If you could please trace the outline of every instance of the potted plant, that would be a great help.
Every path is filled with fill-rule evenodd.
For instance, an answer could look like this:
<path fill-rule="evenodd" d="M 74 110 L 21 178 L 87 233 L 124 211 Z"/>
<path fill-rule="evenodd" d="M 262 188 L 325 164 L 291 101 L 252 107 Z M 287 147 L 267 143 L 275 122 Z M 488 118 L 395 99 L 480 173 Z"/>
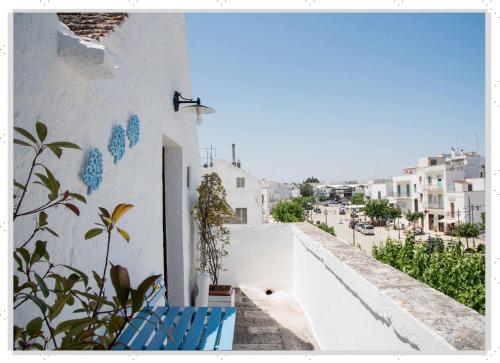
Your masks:
<path fill-rule="evenodd" d="M 197 278 L 197 292 L 195 306 L 234 306 L 234 289 L 229 285 L 219 285 L 219 275 L 223 268 L 222 260 L 228 253 L 226 249 L 230 242 L 230 234 L 228 229 L 224 224 L 236 221 L 236 215 L 229 205 L 226 200 L 226 193 L 221 180 L 217 173 L 204 174 L 197 190 L 198 194 L 198 199 L 194 206 L 194 215 L 199 231 L 199 239 L 197 247 L 200 252 L 200 259 L 199 272 Z"/>

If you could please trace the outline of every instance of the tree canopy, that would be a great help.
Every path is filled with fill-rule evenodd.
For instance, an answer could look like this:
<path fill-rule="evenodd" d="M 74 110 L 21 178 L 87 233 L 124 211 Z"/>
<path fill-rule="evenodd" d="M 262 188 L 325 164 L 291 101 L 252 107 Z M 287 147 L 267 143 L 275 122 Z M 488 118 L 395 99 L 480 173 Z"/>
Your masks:
<path fill-rule="evenodd" d="M 357 205 L 361 205 L 365 204 L 364 194 L 362 193 L 355 193 L 352 198 L 351 200 L 352 204 Z"/>
<path fill-rule="evenodd" d="M 320 183 L 320 181 L 315 177 L 311 177 L 313 176 L 309 177 L 303 182 L 306 183 Z"/>
<path fill-rule="evenodd" d="M 312 185 L 307 183 L 305 183 L 300 186 L 300 192 L 301 196 L 305 196 L 305 197 L 314 195 L 314 189 Z"/>

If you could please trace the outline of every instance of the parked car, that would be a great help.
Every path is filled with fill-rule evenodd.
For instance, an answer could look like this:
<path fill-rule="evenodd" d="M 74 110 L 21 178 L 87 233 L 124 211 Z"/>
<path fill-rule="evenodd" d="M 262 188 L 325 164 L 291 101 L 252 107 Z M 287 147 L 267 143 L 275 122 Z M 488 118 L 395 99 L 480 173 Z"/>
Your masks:
<path fill-rule="evenodd" d="M 315 208 L 314 211 L 316 213 L 321 213 L 321 209 L 319 208 Z"/>
<path fill-rule="evenodd" d="M 361 227 L 366 223 L 361 222 L 357 222 L 359 223 L 356 223 L 355 227 L 354 227 L 356 231 L 360 232 Z"/>
<path fill-rule="evenodd" d="M 360 228 L 360 232 L 365 235 L 373 235 L 375 234 L 373 226 L 372 226 L 368 224 L 363 224 Z"/>
<path fill-rule="evenodd" d="M 339 213 L 341 215 L 345 215 L 346 213 L 346 209 L 344 208 L 340 208 Z"/>

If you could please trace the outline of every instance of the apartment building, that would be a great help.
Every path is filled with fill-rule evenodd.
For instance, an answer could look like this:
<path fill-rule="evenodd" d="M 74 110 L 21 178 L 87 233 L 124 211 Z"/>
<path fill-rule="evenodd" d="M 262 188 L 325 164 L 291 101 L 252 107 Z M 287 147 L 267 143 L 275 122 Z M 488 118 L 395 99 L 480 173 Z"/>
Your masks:
<path fill-rule="evenodd" d="M 452 149 L 452 153 L 419 158 L 417 166 L 405 168 L 402 175 L 393 177 L 393 187 L 396 204 L 404 213 L 420 211 L 425 213 L 424 224 L 424 229 L 445 232 L 449 232 L 456 223 L 469 222 L 478 223 L 484 210 L 485 198 L 484 190 L 485 164 L 484 158 L 475 152 L 465 152 L 461 149 Z"/>

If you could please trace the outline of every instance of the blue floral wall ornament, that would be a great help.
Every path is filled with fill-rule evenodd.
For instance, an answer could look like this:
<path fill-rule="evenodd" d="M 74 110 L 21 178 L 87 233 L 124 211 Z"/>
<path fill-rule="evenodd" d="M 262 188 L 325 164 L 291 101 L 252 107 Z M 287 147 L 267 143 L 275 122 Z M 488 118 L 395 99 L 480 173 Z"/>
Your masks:
<path fill-rule="evenodd" d="M 108 148 L 110 152 L 114 157 L 114 163 L 116 164 L 123 156 L 125 152 L 125 132 L 122 126 L 118 125 L 113 128 L 112 136 L 109 143 Z"/>
<path fill-rule="evenodd" d="M 137 144 L 139 138 L 140 132 L 140 123 L 139 119 L 137 115 L 133 115 L 130 119 L 128 124 L 127 131 L 127 136 L 130 141 L 130 142 L 129 146 L 132 147 Z"/>
<path fill-rule="evenodd" d="M 84 169 L 83 176 L 83 181 L 88 187 L 87 194 L 91 194 L 92 192 L 97 189 L 101 182 L 103 177 L 103 168 L 102 153 L 96 148 L 91 151 L 87 164 Z"/>

